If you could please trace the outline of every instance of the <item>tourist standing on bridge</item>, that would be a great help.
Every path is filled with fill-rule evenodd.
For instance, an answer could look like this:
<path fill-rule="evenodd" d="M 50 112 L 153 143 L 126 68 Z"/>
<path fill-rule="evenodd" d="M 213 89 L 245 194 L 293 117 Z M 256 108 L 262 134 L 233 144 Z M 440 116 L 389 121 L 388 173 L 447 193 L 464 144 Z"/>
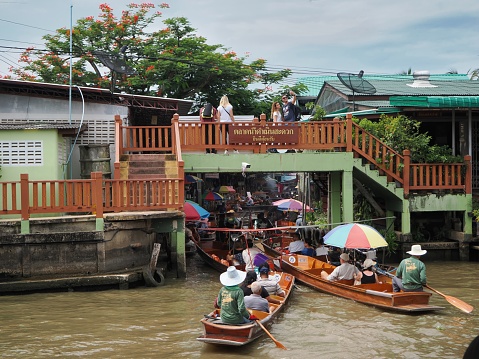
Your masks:
<path fill-rule="evenodd" d="M 283 94 L 282 99 L 283 106 L 282 106 L 284 122 L 295 122 L 294 104 L 296 103 L 296 93 L 290 90 L 289 94 L 293 96 L 290 102 L 288 99 L 288 96 Z"/>
<path fill-rule="evenodd" d="M 213 123 L 217 122 L 218 118 L 219 118 L 217 109 L 210 103 L 206 103 L 200 110 L 200 122 L 205 123 Z M 210 144 L 215 145 L 215 131 L 214 126 L 211 126 L 207 125 L 209 126 L 205 126 L 205 144 Z M 207 148 L 205 153 L 216 153 L 216 149 L 212 148 Z M 211 127 L 211 135 L 210 132 L 210 127 Z"/>
<path fill-rule="evenodd" d="M 420 260 L 420 256 L 424 255 L 428 252 L 426 250 L 422 250 L 421 245 L 412 245 L 411 250 L 406 252 L 412 256 L 401 261 L 396 271 L 396 275 L 393 279 L 393 288 L 394 292 L 398 292 L 402 290 L 406 292 L 418 292 L 423 291 L 423 286 L 427 284 L 426 269 L 425 264 Z"/>
<path fill-rule="evenodd" d="M 280 103 L 275 101 L 274 103 L 273 101 L 271 112 L 271 118 L 272 122 L 283 122 L 282 117 L 282 110 L 281 105 Z"/>
<path fill-rule="evenodd" d="M 230 103 L 228 98 L 225 94 L 221 99 L 218 108 L 218 114 L 220 122 L 221 123 L 234 123 L 235 121 L 234 115 L 233 112 L 233 107 Z M 226 135 L 225 133 L 226 143 L 230 142 L 229 141 L 228 134 L 228 125 L 225 125 L 225 129 Z M 228 154 L 228 150 L 226 148 L 225 150 L 225 154 Z M 236 149 L 235 152 L 237 152 Z"/>

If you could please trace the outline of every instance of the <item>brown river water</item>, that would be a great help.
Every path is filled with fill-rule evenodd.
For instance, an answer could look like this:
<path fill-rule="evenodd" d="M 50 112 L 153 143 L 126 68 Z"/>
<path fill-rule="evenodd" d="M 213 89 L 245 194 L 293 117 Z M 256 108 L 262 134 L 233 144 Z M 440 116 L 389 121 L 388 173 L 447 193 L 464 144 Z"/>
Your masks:
<path fill-rule="evenodd" d="M 117 291 L 43 293 L 0 297 L 0 358 L 7 358 L 199 358 L 242 358 L 246 357 L 269 358 L 353 358 L 357 359 L 390 358 L 461 358 L 467 346 L 475 336 L 479 335 L 479 306 L 478 283 L 479 263 L 439 262 L 426 262 L 429 285 L 445 294 L 457 297 L 475 307 L 478 312 L 465 314 L 434 293 L 431 303 L 446 308 L 439 312 L 422 315 L 409 315 L 387 312 L 348 300 L 321 293 L 300 285 L 295 288 L 289 304 L 270 329 L 272 335 L 286 347 L 287 351 L 277 348 L 270 338 L 265 335 L 245 348 L 221 347 L 205 344 L 195 340 L 202 330 L 199 320 L 212 309 L 213 300 L 220 288 L 219 273 L 206 266 L 196 255 L 188 259 L 188 280 L 179 280 L 167 276 L 165 286 L 156 288 L 140 288 Z"/>

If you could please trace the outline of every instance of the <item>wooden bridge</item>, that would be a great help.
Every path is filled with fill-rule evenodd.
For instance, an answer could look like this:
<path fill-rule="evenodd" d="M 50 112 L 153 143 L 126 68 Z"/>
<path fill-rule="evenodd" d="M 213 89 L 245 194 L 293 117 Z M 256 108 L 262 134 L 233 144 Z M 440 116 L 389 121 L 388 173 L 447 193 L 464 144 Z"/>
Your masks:
<path fill-rule="evenodd" d="M 463 163 L 411 163 L 409 151 L 397 152 L 353 122 L 350 116 L 345 120 L 284 123 L 266 122 L 266 116 L 232 124 L 188 122 L 180 121 L 179 116 L 175 115 L 170 126 L 123 126 L 120 117 L 116 116 L 116 154 L 113 179 L 103 179 L 101 173 L 92 173 L 91 179 L 69 180 L 33 181 L 24 173 L 18 181 L 0 183 L 1 189 L 0 215 L 20 215 L 22 220 L 28 220 L 31 215 L 62 213 L 74 214 L 83 213 L 94 213 L 98 219 L 106 212 L 173 210 L 182 210 L 184 202 L 184 164 L 182 153 L 205 153 L 206 149 L 211 148 L 220 151 L 237 149 L 255 154 L 262 154 L 273 148 L 281 148 L 309 152 L 333 151 L 352 152 L 355 158 L 362 158 L 388 179 L 403 189 L 405 199 L 413 191 L 442 190 L 471 195 L 471 156 L 465 156 Z M 121 156 L 128 153 L 147 153 L 175 154 L 177 170 L 174 175 L 156 179 L 136 179 L 122 178 L 120 167 Z"/>

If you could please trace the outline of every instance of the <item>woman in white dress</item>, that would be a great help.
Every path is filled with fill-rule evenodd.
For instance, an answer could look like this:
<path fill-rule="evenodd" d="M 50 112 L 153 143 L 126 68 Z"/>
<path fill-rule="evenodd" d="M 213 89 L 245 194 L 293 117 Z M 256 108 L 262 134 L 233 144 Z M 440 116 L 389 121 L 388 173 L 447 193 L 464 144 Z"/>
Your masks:
<path fill-rule="evenodd" d="M 282 107 L 280 103 L 278 102 L 273 102 L 271 110 L 271 118 L 273 122 L 282 122 Z"/>
<path fill-rule="evenodd" d="M 233 111 L 233 106 L 229 103 L 229 99 L 225 94 L 221 99 L 219 105 L 217 109 L 219 118 L 220 119 L 220 123 L 234 123 L 235 121 Z M 226 139 L 227 144 L 228 142 L 228 125 L 225 125 Z M 228 154 L 228 150 L 225 150 L 225 154 Z M 237 152 L 236 149 L 235 152 Z"/>

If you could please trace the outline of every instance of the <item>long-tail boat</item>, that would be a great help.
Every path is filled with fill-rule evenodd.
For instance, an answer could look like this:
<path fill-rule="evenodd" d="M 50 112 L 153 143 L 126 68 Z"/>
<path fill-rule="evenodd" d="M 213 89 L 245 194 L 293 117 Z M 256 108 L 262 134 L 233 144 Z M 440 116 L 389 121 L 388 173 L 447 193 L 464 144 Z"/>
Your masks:
<path fill-rule="evenodd" d="M 197 340 L 210 344 L 214 344 L 232 346 L 243 346 L 255 340 L 265 333 L 264 329 L 256 322 L 235 325 L 225 324 L 221 322 L 220 315 L 220 309 L 216 309 L 201 320 L 203 327 L 203 334 Z M 274 320 L 284 308 L 290 297 L 295 281 L 294 275 L 282 272 L 270 272 L 269 277 L 277 281 L 280 286 L 285 292 L 285 297 L 272 295 L 272 297 L 282 302 L 279 304 L 270 303 L 271 312 L 269 313 L 256 310 L 249 310 L 251 314 L 257 318 L 265 328 L 270 326 Z"/>
<path fill-rule="evenodd" d="M 426 292 L 394 292 L 391 281 L 381 283 L 354 285 L 352 280 L 346 280 L 330 281 L 321 277 L 321 272 L 324 271 L 329 274 L 334 270 L 335 266 L 312 257 L 294 254 L 284 254 L 275 261 L 275 265 L 279 266 L 282 271 L 292 274 L 300 282 L 317 290 L 383 309 L 406 313 L 415 313 L 436 311 L 444 308 L 428 304 L 432 293 Z M 379 279 L 381 282 L 381 275 Z"/>

